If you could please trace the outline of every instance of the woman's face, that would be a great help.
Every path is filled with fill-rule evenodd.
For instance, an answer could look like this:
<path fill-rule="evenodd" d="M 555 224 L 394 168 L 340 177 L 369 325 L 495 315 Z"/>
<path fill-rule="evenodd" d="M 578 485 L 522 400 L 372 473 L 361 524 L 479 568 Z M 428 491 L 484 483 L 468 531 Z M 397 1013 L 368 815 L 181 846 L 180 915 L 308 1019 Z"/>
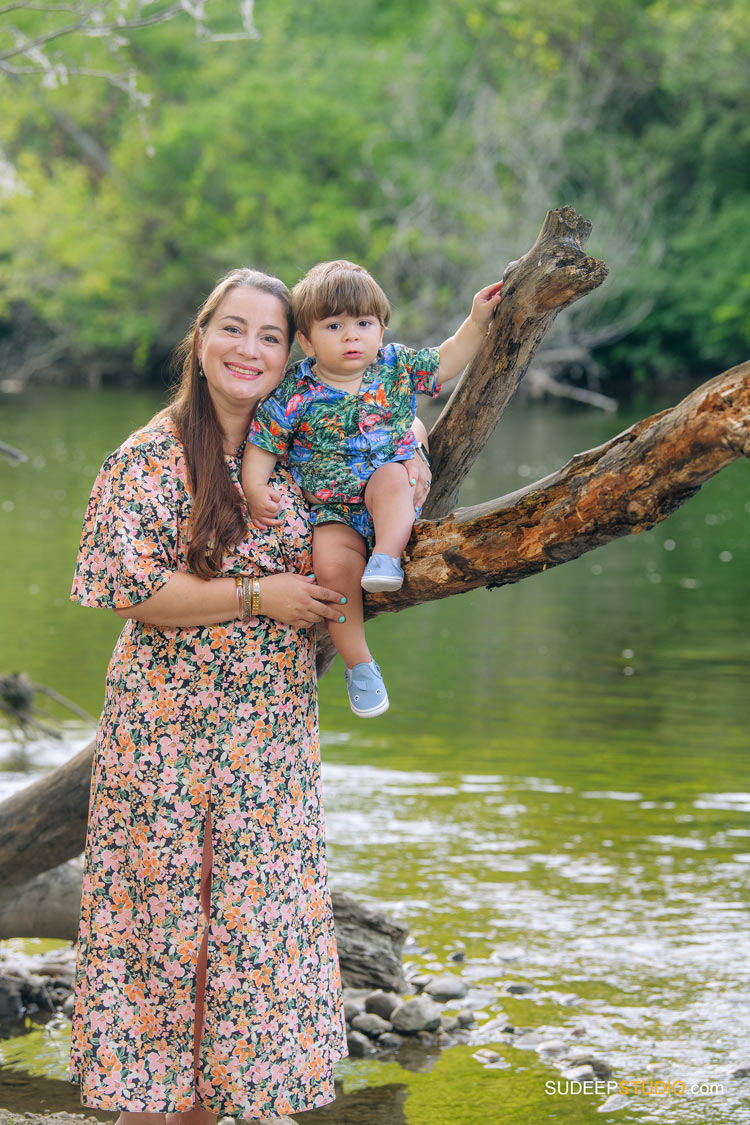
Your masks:
<path fill-rule="evenodd" d="M 225 411 L 236 413 L 238 409 L 251 410 L 260 400 L 274 390 L 282 377 L 290 350 L 285 307 L 276 296 L 255 289 L 235 288 L 227 293 L 199 338 L 198 351 L 212 399 L 219 414 Z"/>

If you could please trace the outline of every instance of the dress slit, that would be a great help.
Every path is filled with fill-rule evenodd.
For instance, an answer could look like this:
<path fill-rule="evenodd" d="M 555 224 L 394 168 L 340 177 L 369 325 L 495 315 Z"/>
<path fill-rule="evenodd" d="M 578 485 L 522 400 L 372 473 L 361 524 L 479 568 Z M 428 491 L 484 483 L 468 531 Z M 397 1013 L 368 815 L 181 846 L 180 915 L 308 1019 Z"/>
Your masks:
<path fill-rule="evenodd" d="M 213 901 L 213 820 L 211 814 L 210 801 L 206 813 L 201 860 L 200 885 L 199 890 L 200 912 L 203 923 L 203 929 L 196 967 L 196 988 L 193 1027 L 193 1045 L 194 1097 L 195 1105 L 199 1104 L 198 1089 L 198 1079 L 200 1071 L 200 1050 L 205 1020 L 205 995 L 208 972 L 208 943 Z M 203 899 L 204 895 L 203 889 L 206 873 L 208 877 L 208 912 L 205 911 Z M 203 978 L 201 983 L 200 978 L 201 968 Z M 207 864 L 209 852 L 211 859 Z"/>

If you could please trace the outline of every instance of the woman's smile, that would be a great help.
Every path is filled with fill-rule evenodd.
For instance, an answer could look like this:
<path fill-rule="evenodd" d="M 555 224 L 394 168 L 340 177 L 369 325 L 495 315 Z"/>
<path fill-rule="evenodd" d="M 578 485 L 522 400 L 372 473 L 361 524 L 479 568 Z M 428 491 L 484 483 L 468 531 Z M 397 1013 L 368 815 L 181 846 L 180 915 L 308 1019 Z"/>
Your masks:
<path fill-rule="evenodd" d="M 239 378 L 249 380 L 257 378 L 263 374 L 263 370 L 257 367 L 241 365 L 234 362 L 226 361 L 225 365 L 232 374 Z"/>

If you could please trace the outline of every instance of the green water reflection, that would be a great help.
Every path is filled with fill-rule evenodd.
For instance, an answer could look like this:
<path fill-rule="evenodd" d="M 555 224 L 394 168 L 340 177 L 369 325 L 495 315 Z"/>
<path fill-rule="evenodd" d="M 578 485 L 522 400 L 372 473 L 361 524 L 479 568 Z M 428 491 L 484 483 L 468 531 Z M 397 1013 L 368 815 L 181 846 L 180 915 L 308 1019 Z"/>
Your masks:
<path fill-rule="evenodd" d="M 476 592 L 371 622 L 368 635 L 387 680 L 392 709 L 376 722 L 357 722 L 349 712 L 339 666 L 320 683 L 331 881 L 406 918 L 421 948 L 412 958 L 428 970 L 444 964 L 458 947 L 466 953 L 465 973 L 489 1017 L 502 1012 L 512 1024 L 566 1035 L 583 1026 L 582 1044 L 612 1060 L 617 1076 L 720 1077 L 727 1085 L 722 1098 L 635 1099 L 615 1116 L 596 1113 L 603 1098 L 548 1096 L 543 1084 L 558 1071 L 499 1036 L 494 1042 L 505 1063 L 492 1071 L 477 1064 L 468 1045 L 442 1053 L 423 1071 L 392 1063 L 347 1061 L 341 1068 L 342 1095 L 334 1106 L 303 1119 L 362 1125 L 478 1125 L 493 1122 L 644 1120 L 694 1122 L 750 1121 L 741 1083 L 728 1077 L 744 1056 L 750 1031 L 748 905 L 750 778 L 747 763 L 750 513 L 747 464 L 728 468 L 664 524 L 510 588 Z M 3 624 L 1 671 L 25 670 L 95 714 L 100 706 L 104 671 L 120 623 L 112 617 L 72 606 L 67 599 L 82 513 L 94 475 L 104 455 L 160 404 L 151 396 L 119 393 L 98 396 L 47 393 L 43 402 L 9 401 L 3 417 L 3 437 L 30 453 L 30 462 L 13 468 L 0 462 L 0 526 L 6 553 L 6 579 L 0 594 Z M 462 503 L 478 502 L 536 479 L 662 404 L 644 405 L 614 420 L 557 406 L 510 411 L 462 492 Z M 38 1030 L 3 1047 L 5 1061 L 51 1075 L 57 1047 L 41 1050 L 51 1033 L 65 1045 L 65 1026 L 51 1032 Z M 529 996 L 512 997 L 505 990 L 513 980 L 532 984 Z"/>

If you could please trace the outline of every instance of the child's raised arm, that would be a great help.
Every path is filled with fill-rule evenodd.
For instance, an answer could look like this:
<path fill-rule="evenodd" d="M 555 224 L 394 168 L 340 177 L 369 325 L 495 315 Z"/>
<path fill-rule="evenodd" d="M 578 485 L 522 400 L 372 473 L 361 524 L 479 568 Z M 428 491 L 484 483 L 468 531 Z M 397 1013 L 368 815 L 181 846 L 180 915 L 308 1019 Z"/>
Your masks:
<path fill-rule="evenodd" d="M 475 356 L 485 336 L 495 310 L 502 297 L 502 281 L 490 285 L 481 290 L 474 296 L 470 314 L 455 333 L 440 345 L 440 357 L 437 377 L 440 384 L 444 383 L 456 377 Z"/>
<path fill-rule="evenodd" d="M 281 496 L 267 484 L 277 460 L 276 454 L 266 451 L 248 441 L 243 452 L 241 471 L 241 481 L 253 522 L 261 528 L 277 525 L 281 522 L 277 518 Z"/>

